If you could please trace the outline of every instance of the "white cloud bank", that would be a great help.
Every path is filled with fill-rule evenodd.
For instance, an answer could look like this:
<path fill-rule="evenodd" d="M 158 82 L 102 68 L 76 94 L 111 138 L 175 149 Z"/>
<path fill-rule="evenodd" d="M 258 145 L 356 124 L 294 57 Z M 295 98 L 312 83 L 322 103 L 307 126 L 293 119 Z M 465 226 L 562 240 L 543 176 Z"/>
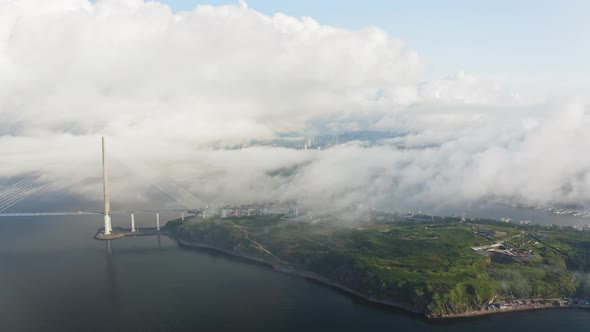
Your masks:
<path fill-rule="evenodd" d="M 94 3 L 82 0 L 0 0 L 0 148 L 3 158 L 0 175 L 6 178 L 39 168 L 61 179 L 64 187 L 96 200 L 101 196 L 95 181 L 79 181 L 98 177 L 98 143 L 99 136 L 109 136 L 120 157 L 131 163 L 148 163 L 163 174 L 184 183 L 194 192 L 212 201 L 239 202 L 269 198 L 296 199 L 307 206 L 338 210 L 357 204 L 399 205 L 402 200 L 441 204 L 489 198 L 513 200 L 533 204 L 587 204 L 590 200 L 590 140 L 587 104 L 583 98 L 534 104 L 492 81 L 461 73 L 436 81 L 426 81 L 429 64 L 415 52 L 377 27 L 355 31 L 322 25 L 311 18 L 297 18 L 282 14 L 264 15 L 242 4 L 227 6 L 199 6 L 189 12 L 174 12 L 159 2 L 100 0 Z M 213 143 L 238 144 L 254 139 L 267 139 L 284 132 L 315 132 L 319 126 L 336 132 L 353 129 L 403 130 L 413 134 L 374 148 L 351 144 L 320 152 L 262 148 L 239 150 L 214 150 L 206 147 Z M 121 200 L 137 201 L 136 195 L 126 195 L 126 173 L 114 171 Z M 272 170 L 296 167 L 290 176 L 275 176 Z M 399 150 L 394 145 L 400 142 L 411 149 Z"/>
<path fill-rule="evenodd" d="M 366 94 L 415 82 L 426 66 L 416 53 L 378 29 L 370 28 L 360 31 L 351 31 L 321 25 L 310 18 L 295 18 L 280 14 L 267 16 L 242 6 L 199 6 L 193 12 L 174 13 L 166 6 L 156 2 L 108 0 L 99 1 L 94 5 L 82 0 L 34 1 L 6 1 L 0 8 L 2 25 L 0 29 L 0 74 L 2 78 L 2 101 L 9 114 L 3 114 L 4 131 L 20 135 L 38 135 L 67 132 L 75 135 L 108 134 L 156 135 L 167 129 L 183 140 L 242 140 L 272 136 L 276 131 L 299 131 L 314 117 L 334 113 L 355 113 L 367 102 Z"/>

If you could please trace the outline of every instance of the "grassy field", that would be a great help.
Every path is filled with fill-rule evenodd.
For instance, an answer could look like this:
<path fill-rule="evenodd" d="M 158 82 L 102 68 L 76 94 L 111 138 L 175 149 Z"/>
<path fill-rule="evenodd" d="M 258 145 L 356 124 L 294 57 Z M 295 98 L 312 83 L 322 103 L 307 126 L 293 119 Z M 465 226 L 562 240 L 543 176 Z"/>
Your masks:
<path fill-rule="evenodd" d="M 576 295 L 587 295 L 584 278 L 576 278 L 590 270 L 590 232 L 534 226 L 517 226 L 489 220 L 473 220 L 463 223 L 455 218 L 435 218 L 427 222 L 364 223 L 353 226 L 344 226 L 335 220 L 315 223 L 282 220 L 276 216 L 259 216 L 224 219 L 172 221 L 166 227 L 177 238 L 208 244 L 247 257 L 262 259 L 270 264 L 286 266 L 316 273 L 334 282 L 376 299 L 399 302 L 432 316 L 441 316 L 480 308 L 492 301 L 531 298 L 559 298 Z M 469 248 L 476 246 L 489 245 L 501 241 L 511 247 L 532 250 L 536 256 L 524 259 L 478 253 Z M 484 229 L 490 231 L 487 236 L 476 233 L 475 229 Z"/>

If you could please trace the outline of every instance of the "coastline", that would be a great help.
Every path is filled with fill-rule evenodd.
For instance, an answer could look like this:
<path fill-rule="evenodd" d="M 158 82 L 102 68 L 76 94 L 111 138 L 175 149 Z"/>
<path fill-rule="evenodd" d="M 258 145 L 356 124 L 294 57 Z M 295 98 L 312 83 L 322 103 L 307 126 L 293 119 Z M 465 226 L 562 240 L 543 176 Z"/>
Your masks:
<path fill-rule="evenodd" d="M 314 281 L 329 287 L 337 289 L 346 293 L 362 299 L 368 302 L 375 304 L 398 308 L 413 314 L 418 314 L 424 316 L 424 312 L 415 310 L 409 306 L 397 302 L 375 299 L 367 296 L 359 292 L 334 282 L 324 277 L 312 272 L 301 270 L 297 270 L 291 267 L 287 268 L 282 266 L 270 263 L 261 259 L 240 254 L 216 247 L 207 244 L 179 239 L 174 238 L 174 235 L 169 237 L 178 242 L 181 246 L 191 248 L 212 250 L 226 254 L 230 256 L 242 259 L 269 267 L 275 271 L 306 279 Z"/>
<path fill-rule="evenodd" d="M 419 315 L 430 320 L 436 320 L 453 319 L 475 317 L 514 312 L 529 311 L 552 309 L 589 309 L 588 307 L 577 305 L 538 305 L 530 307 L 506 308 L 502 309 L 467 311 L 463 313 L 450 314 L 440 317 L 436 316 L 432 316 L 422 311 L 415 310 L 411 306 L 392 301 L 382 300 L 373 298 L 332 281 L 322 276 L 315 273 L 303 270 L 297 270 L 291 267 L 286 268 L 279 265 L 270 263 L 262 259 L 240 254 L 210 245 L 202 243 L 178 239 L 172 235 L 166 234 L 182 246 L 190 248 L 212 250 L 234 257 L 269 267 L 276 271 L 298 277 L 317 282 L 325 286 L 333 288 L 373 304 L 381 305 L 403 310 L 409 313 Z"/>
<path fill-rule="evenodd" d="M 528 311 L 533 311 L 553 309 L 588 309 L 588 307 L 577 305 L 568 305 L 564 306 L 550 305 L 545 306 L 525 307 L 502 309 L 490 310 L 468 311 L 463 313 L 457 314 L 451 314 L 444 317 L 440 317 L 440 319 L 447 319 L 475 317 L 491 315 L 505 313 L 517 312 Z"/>
<path fill-rule="evenodd" d="M 152 236 L 162 235 L 167 236 L 170 238 L 174 238 L 165 230 L 158 230 L 155 228 L 146 228 L 138 229 L 133 232 L 129 229 L 120 227 L 114 227 L 110 235 L 104 235 L 104 228 L 99 228 L 93 237 L 93 239 L 98 240 L 105 241 L 118 239 L 126 237 Z"/>
<path fill-rule="evenodd" d="M 179 246 L 189 248 L 210 250 L 248 262 L 266 266 L 273 269 L 275 271 L 283 273 L 313 281 L 363 300 L 369 303 L 399 309 L 411 314 L 418 315 L 430 320 L 437 320 L 454 319 L 474 317 L 513 312 L 530 311 L 552 309 L 589 309 L 588 306 L 570 304 L 566 305 L 544 304 L 539 304 L 531 306 L 509 307 L 487 310 L 475 310 L 458 313 L 449 314 L 442 316 L 433 316 L 423 311 L 416 310 L 409 305 L 404 304 L 397 302 L 372 298 L 362 293 L 341 285 L 315 273 L 309 271 L 296 269 L 291 266 L 285 266 L 277 264 L 273 264 L 260 258 L 234 252 L 204 243 L 184 240 L 177 238 L 172 234 L 166 231 L 162 231 L 157 234 L 153 233 L 135 234 L 137 233 L 122 234 L 114 239 L 127 237 L 161 235 L 166 236 L 175 241 Z M 93 238 L 97 240 L 105 240 L 97 236 L 102 229 L 100 229 Z"/>

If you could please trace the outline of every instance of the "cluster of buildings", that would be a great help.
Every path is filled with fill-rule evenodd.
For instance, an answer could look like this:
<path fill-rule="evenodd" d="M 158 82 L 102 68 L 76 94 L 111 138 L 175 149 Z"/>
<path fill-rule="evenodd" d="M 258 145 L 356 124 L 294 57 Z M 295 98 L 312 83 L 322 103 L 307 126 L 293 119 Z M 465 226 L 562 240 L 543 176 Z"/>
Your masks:
<path fill-rule="evenodd" d="M 352 131 L 337 135 L 302 136 L 277 138 L 272 140 L 255 140 L 247 144 L 243 144 L 233 148 L 245 148 L 251 146 L 267 146 L 280 147 L 292 149 L 305 150 L 312 149 L 323 150 L 353 141 L 359 141 L 371 145 L 380 144 L 383 142 L 394 138 L 406 136 L 408 133 L 404 132 L 386 131 Z"/>
<path fill-rule="evenodd" d="M 505 243 L 501 242 L 491 245 L 487 245 L 476 247 L 469 248 L 472 250 L 479 253 L 498 254 L 506 256 L 513 258 L 533 258 L 537 256 L 530 250 L 521 248 L 512 248 L 508 247 Z"/>
<path fill-rule="evenodd" d="M 501 245 L 500 247 L 487 249 L 486 252 L 491 253 L 496 253 L 504 255 L 515 258 L 534 258 L 535 256 L 531 250 L 520 248 L 509 248 L 503 245 Z"/>
<path fill-rule="evenodd" d="M 558 307 L 586 307 L 590 306 L 590 302 L 586 299 L 571 298 L 569 299 L 534 299 L 516 300 L 504 302 L 494 303 L 480 308 L 480 311 L 491 311 L 500 310 L 513 311 L 534 309 Z"/>
<path fill-rule="evenodd" d="M 475 234 L 485 237 L 493 237 L 496 235 L 496 231 L 493 229 L 489 228 L 477 227 L 473 227 L 473 230 Z"/>
<path fill-rule="evenodd" d="M 219 214 L 221 218 L 254 216 L 273 215 L 286 215 L 291 218 L 299 217 L 299 210 L 293 202 L 264 202 L 262 203 L 255 203 L 237 206 L 225 206 L 219 209 Z"/>
<path fill-rule="evenodd" d="M 224 218 L 232 217 L 251 216 L 264 215 L 268 214 L 268 213 L 267 209 L 257 209 L 246 207 L 237 207 L 233 208 L 225 208 L 221 209 L 220 214 L 221 217 Z"/>
<path fill-rule="evenodd" d="M 590 212 L 586 211 L 573 209 L 559 208 L 547 208 L 546 211 L 548 211 L 554 214 L 559 215 L 567 215 L 579 217 L 590 217 Z"/>
<path fill-rule="evenodd" d="M 416 213 L 410 212 L 404 213 L 399 211 L 391 212 L 372 211 L 371 214 L 372 219 L 379 223 L 385 223 L 406 221 L 427 222 L 431 222 L 436 221 L 432 214 L 422 213 L 420 210 Z"/>
<path fill-rule="evenodd" d="M 510 218 L 505 218 L 503 217 L 498 220 L 501 222 L 508 223 L 512 223 L 510 222 L 514 221 Z M 530 220 L 520 220 L 519 223 L 521 225 L 528 225 L 532 223 L 532 221 Z"/>

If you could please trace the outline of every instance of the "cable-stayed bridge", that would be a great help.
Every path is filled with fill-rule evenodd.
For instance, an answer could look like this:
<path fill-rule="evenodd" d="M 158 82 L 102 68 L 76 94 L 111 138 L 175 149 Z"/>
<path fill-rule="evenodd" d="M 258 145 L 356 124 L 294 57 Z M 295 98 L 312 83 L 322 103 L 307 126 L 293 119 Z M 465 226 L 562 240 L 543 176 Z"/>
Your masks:
<path fill-rule="evenodd" d="M 0 190 L 0 217 L 31 217 L 54 216 L 69 216 L 100 215 L 104 216 L 104 226 L 103 235 L 108 236 L 113 230 L 111 220 L 111 215 L 130 215 L 131 227 L 131 233 L 136 232 L 134 216 L 140 214 L 153 214 L 156 218 L 156 231 L 160 232 L 160 213 L 167 212 L 178 212 L 183 220 L 186 214 L 202 214 L 204 219 L 208 205 L 203 201 L 181 187 L 172 182 L 157 181 L 155 176 L 148 179 L 151 185 L 174 200 L 186 208 L 170 209 L 145 210 L 111 211 L 110 206 L 110 201 L 108 175 L 105 146 L 105 140 L 103 136 L 102 141 L 102 159 L 104 206 L 103 211 L 73 211 L 51 212 L 4 212 L 7 210 L 42 189 L 56 180 L 56 179 L 44 175 L 37 172 L 29 175 L 18 181 L 12 185 Z"/>
<path fill-rule="evenodd" d="M 0 212 L 6 211 L 8 209 L 38 191 L 44 188 L 45 186 L 54 181 L 54 179 L 46 177 L 38 173 L 32 174 L 0 192 Z"/>

